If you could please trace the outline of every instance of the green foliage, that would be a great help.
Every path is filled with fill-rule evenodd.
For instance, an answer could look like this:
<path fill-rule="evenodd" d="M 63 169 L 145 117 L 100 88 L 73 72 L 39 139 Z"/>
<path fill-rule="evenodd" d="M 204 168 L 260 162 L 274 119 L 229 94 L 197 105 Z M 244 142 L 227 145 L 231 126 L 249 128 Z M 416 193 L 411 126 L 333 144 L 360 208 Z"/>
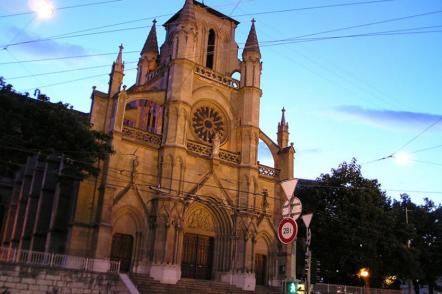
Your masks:
<path fill-rule="evenodd" d="M 108 135 L 91 130 L 87 115 L 78 111 L 74 111 L 70 105 L 61 103 L 51 103 L 46 95 L 38 93 L 39 99 L 32 99 L 13 90 L 12 86 L 6 84 L 3 79 L 0 79 L 0 175 L 12 175 L 19 165 L 25 163 L 28 156 L 37 153 L 45 155 L 54 154 L 63 155 L 68 165 L 69 174 L 82 177 L 92 174 L 97 174 L 98 170 L 95 163 L 98 159 L 102 159 L 111 152 L 110 139 Z"/>
<path fill-rule="evenodd" d="M 298 186 L 296 193 L 303 203 L 303 211 L 315 213 L 311 224 L 312 234 L 312 244 L 313 258 L 320 261 L 321 267 L 321 277 L 328 283 L 362 285 L 362 281 L 356 274 L 360 268 L 367 267 L 371 270 L 370 285 L 376 287 L 383 287 L 383 281 L 385 277 L 394 275 L 404 280 L 409 278 L 416 279 L 424 279 L 430 274 L 429 281 L 441 274 L 441 228 L 442 223 L 441 208 L 435 208 L 434 204 L 428 203 L 424 206 L 419 207 L 411 203 L 410 199 L 404 196 L 401 201 L 391 201 L 380 188 L 380 184 L 375 180 L 364 179 L 359 166 L 354 158 L 350 163 L 343 162 L 337 169 L 332 169 L 331 174 L 323 174 L 313 183 Z M 410 210 L 410 223 L 406 225 L 405 212 L 406 205 Z M 298 263 L 298 267 L 304 267 L 302 258 Z M 408 239 L 413 239 L 409 248 Z M 431 216 L 437 212 L 438 216 Z"/>

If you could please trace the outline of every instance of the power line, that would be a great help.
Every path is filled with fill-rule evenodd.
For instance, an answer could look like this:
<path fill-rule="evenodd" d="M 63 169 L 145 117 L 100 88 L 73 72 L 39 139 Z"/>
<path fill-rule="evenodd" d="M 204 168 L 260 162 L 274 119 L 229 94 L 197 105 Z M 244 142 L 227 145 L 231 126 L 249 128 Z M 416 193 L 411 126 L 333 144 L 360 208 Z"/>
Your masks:
<path fill-rule="evenodd" d="M 415 136 L 408 141 L 394 152 L 392 153 L 394 154 L 406 147 L 416 140 L 425 133 L 432 128 L 442 121 L 442 115 L 441 117 L 429 125 Z"/>
<path fill-rule="evenodd" d="M 415 160 L 411 160 L 411 161 L 424 164 L 434 165 L 438 166 L 442 166 L 442 163 L 433 162 L 431 161 Z"/>
<path fill-rule="evenodd" d="M 65 81 L 49 84 L 39 86 L 30 88 L 26 90 L 25 91 L 25 92 L 33 90 L 37 88 L 41 89 L 43 88 L 47 88 L 60 85 L 66 84 L 79 81 L 90 79 L 92 78 L 103 77 L 103 74 L 96 74 L 98 75 L 93 75 L 75 79 Z M 130 71 L 138 69 L 136 68 L 132 68 L 128 69 L 125 69 L 125 71 Z"/>
<path fill-rule="evenodd" d="M 415 14 L 402 17 L 393 18 L 376 21 L 367 23 L 349 26 L 328 30 L 298 36 L 297 38 L 311 37 L 312 36 L 334 32 L 351 29 L 358 28 L 375 25 L 399 21 L 414 18 L 431 15 L 438 14 L 442 13 L 442 10 L 434 10 L 436 11 L 431 11 L 423 13 Z"/>
<path fill-rule="evenodd" d="M 71 69 L 56 71 L 40 73 L 35 74 L 31 75 L 17 76 L 13 77 L 9 77 L 8 80 L 13 80 L 22 79 L 30 77 L 39 76 L 51 75 L 56 74 L 70 72 L 86 70 L 93 69 L 108 67 L 110 67 L 109 63 L 105 65 L 94 66 L 88 67 L 82 67 Z M 137 63 L 137 61 L 131 61 L 129 62 L 124 62 L 125 65 Z"/>
<path fill-rule="evenodd" d="M 376 0 L 374 1 L 350 2 L 334 4 L 324 5 L 314 6 L 298 8 L 295 8 L 280 10 L 267 11 L 250 13 L 235 15 L 231 17 L 237 17 L 252 16 L 270 14 L 281 13 L 297 11 L 313 10 L 315 9 L 332 8 L 350 6 L 360 5 L 367 4 L 371 4 L 387 2 L 392 2 L 396 0 Z"/>
<path fill-rule="evenodd" d="M 410 154 L 412 154 L 428 151 L 433 150 L 439 148 L 441 148 L 442 146 L 442 144 L 434 146 L 433 146 L 420 149 L 410 152 Z"/>
<path fill-rule="evenodd" d="M 107 1 L 95 2 L 82 4 L 67 6 L 55 8 L 52 10 L 64 10 L 68 9 L 84 7 L 91 6 L 106 4 L 116 2 L 120 2 L 125 0 L 109 0 Z M 26 11 L 22 12 L 4 15 L 0 15 L 0 18 L 5 18 L 18 16 L 34 14 L 36 12 L 32 11 Z"/>
<path fill-rule="evenodd" d="M 307 185 L 298 184 L 298 188 L 318 188 L 322 189 L 345 190 L 370 190 L 371 188 L 364 187 L 344 186 L 338 186 L 315 184 L 305 184 Z M 422 193 L 435 194 L 442 194 L 442 191 L 420 190 L 393 189 L 392 189 L 386 188 L 385 191 L 396 192 Z M 21 147 L 15 147 L 8 145 L 0 145 L 0 148 L 6 149 L 10 149 L 26 153 L 35 153 L 39 152 L 43 154 L 42 150 L 36 149 L 28 149 Z M 122 169 L 110 167 L 109 166 L 109 170 L 117 171 L 119 175 L 129 177 L 121 172 L 129 172 L 130 175 L 133 171 L 128 169 Z M 250 193 L 250 194 L 263 196 L 263 193 L 254 193 L 247 191 L 223 187 L 224 190 L 229 190 L 237 192 Z M 136 174 L 157 178 L 160 176 L 157 174 L 139 172 L 135 172 Z M 69 159 L 70 161 L 75 162 L 86 164 L 91 164 L 91 162 L 86 162 L 78 160 L 73 159 Z M 170 177 L 164 177 L 163 175 L 162 179 L 174 181 L 178 181 L 180 180 Z M 183 180 L 184 183 L 196 184 L 200 184 L 200 182 L 187 181 Z M 117 153 L 113 155 L 132 156 L 137 156 L 132 154 L 125 154 Z M 210 185 L 204 184 L 205 186 L 210 187 L 214 187 L 219 188 L 219 186 Z M 268 198 L 277 199 L 269 195 Z M 242 183 L 242 181 L 238 181 L 238 183 Z M 61 152 L 56 150 L 55 150 L 55 152 Z M 302 179 L 296 178 L 299 180 L 304 180 Z M 19 163 L 13 163 L 16 164 L 21 164 Z"/>
<path fill-rule="evenodd" d="M 151 26 L 145 26 L 129 28 L 125 28 L 121 29 L 108 31 L 98 32 L 87 34 L 78 34 L 85 32 L 93 30 L 112 27 L 121 25 L 126 24 L 155 19 L 173 15 L 173 13 L 168 14 L 159 15 L 151 17 L 142 18 L 106 25 L 89 28 L 72 32 L 51 36 L 49 37 L 36 39 L 13 43 L 3 45 L 2 47 L 8 47 L 38 42 L 75 37 L 109 33 L 119 31 L 132 30 L 136 29 L 147 28 Z M 251 13 L 237 15 L 232 17 L 238 17 L 268 14 L 307 10 L 347 6 L 385 2 L 390 2 L 396 0 L 376 0 L 378 1 L 373 1 L 353 2 L 337 4 L 317 6 L 279 10 L 267 11 Z"/>
<path fill-rule="evenodd" d="M 425 133 L 432 128 L 442 121 L 442 117 L 440 117 L 440 118 L 433 122 L 416 135 L 405 143 L 402 146 L 392 153 L 386 156 L 373 160 L 363 163 L 361 165 L 374 163 L 377 162 L 392 158 L 400 151 L 404 148 L 406 147 L 416 140 Z M 423 151 L 427 149 L 431 149 L 438 148 L 441 146 L 437 146 L 431 147 L 420 150 L 413 152 L 414 153 L 422 152 Z"/>
<path fill-rule="evenodd" d="M 95 35 L 102 34 L 113 33 L 123 31 L 128 31 L 132 30 L 145 29 L 150 27 L 152 26 L 136 26 L 138 27 L 123 28 L 104 31 L 95 32 L 78 34 L 73 34 L 65 35 L 65 34 L 57 36 L 46 38 L 37 39 L 19 42 L 7 44 L 8 45 L 3 45 L 3 49 L 6 49 L 12 46 L 22 45 L 39 42 L 49 41 L 62 39 L 79 37 Z"/>
<path fill-rule="evenodd" d="M 337 36 L 333 36 L 313 38 L 306 38 L 300 39 L 296 38 L 290 39 L 286 39 L 270 40 L 261 42 L 260 47 L 267 47 L 283 45 L 288 44 L 299 43 L 323 40 L 338 39 L 346 38 L 363 37 L 381 36 L 400 35 L 408 35 L 428 33 L 441 33 L 442 30 L 421 31 L 424 28 L 429 28 L 427 27 L 418 27 L 416 28 L 408 28 L 404 29 L 374 32 L 361 34 L 357 34 Z M 40 62 L 69 59 L 78 58 L 86 58 L 93 57 L 110 55 L 114 55 L 116 52 L 110 52 L 106 53 L 88 54 L 83 55 L 69 56 L 58 57 L 38 59 L 27 60 L 6 62 L 1 62 L 0 65 L 6 65 L 22 63 Z M 139 53 L 139 50 L 134 50 L 130 51 L 126 51 L 123 53 L 128 54 Z M 442 27 L 442 25 L 436 25 L 430 27 Z M 232 49 L 227 49 L 223 51 L 232 51 Z M 238 50 L 244 49 L 246 47 L 242 47 Z M 201 55 L 195 55 L 196 58 Z M 413 30 L 420 30 L 418 31 L 411 31 Z"/>
<path fill-rule="evenodd" d="M 106 53 L 89 54 L 79 55 L 67 56 L 38 59 L 27 60 L 8 62 L 4 62 L 0 63 L 0 65 L 6 65 L 24 63 L 37 62 L 41 62 L 58 60 L 62 60 L 80 58 L 86 58 L 104 56 L 112 55 L 116 55 L 116 53 L 114 52 L 108 52 Z M 123 53 L 128 54 L 139 53 L 139 50 L 136 50 L 132 51 L 126 51 Z"/>

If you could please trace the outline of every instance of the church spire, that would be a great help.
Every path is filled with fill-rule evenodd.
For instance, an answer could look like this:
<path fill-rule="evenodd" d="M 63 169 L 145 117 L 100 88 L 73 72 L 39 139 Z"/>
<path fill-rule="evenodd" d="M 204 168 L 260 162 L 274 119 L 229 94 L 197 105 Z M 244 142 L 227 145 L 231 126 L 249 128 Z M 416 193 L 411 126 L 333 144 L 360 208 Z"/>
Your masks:
<path fill-rule="evenodd" d="M 289 127 L 288 124 L 285 119 L 285 108 L 283 107 L 281 111 L 282 111 L 281 120 L 278 124 L 278 128 L 277 137 L 278 144 L 280 148 L 284 148 L 288 146 L 289 136 L 289 130 L 288 132 Z"/>
<path fill-rule="evenodd" d="M 158 45 L 156 29 L 156 19 L 154 19 L 153 22 L 152 26 L 144 45 L 142 51 L 141 50 L 141 55 L 145 54 L 146 53 L 153 53 L 158 55 L 159 50 L 158 49 Z"/>
<path fill-rule="evenodd" d="M 123 81 L 124 73 L 124 65 L 123 61 L 122 52 L 124 48 L 122 44 L 119 47 L 119 51 L 115 62 L 113 63 L 112 68 L 110 75 L 109 85 L 109 89 L 108 94 L 112 97 L 117 93 L 119 92 Z"/>
<path fill-rule="evenodd" d="M 244 49 L 242 53 L 241 74 L 240 87 L 251 87 L 260 88 L 261 70 L 262 68 L 261 57 L 258 40 L 255 27 L 255 21 L 256 20 L 252 19 L 252 24 L 248 36 Z"/>
<path fill-rule="evenodd" d="M 184 5 L 180 12 L 180 14 L 178 20 L 180 22 L 188 22 L 195 23 L 196 21 L 194 9 L 194 5 L 193 0 L 186 0 Z"/>
<path fill-rule="evenodd" d="M 257 53 L 259 57 L 260 58 L 261 58 L 260 49 L 255 27 L 255 19 L 252 19 L 252 23 L 248 36 L 243 52 L 243 58 L 245 58 L 245 55 L 249 53 Z"/>
<path fill-rule="evenodd" d="M 286 111 L 284 107 L 283 107 L 281 111 L 282 112 L 281 121 L 279 125 L 284 126 L 286 125 L 285 116 L 285 111 Z"/>
<path fill-rule="evenodd" d="M 122 55 L 123 48 L 124 50 L 123 44 L 120 44 L 119 48 L 119 52 L 117 56 L 116 61 L 114 63 L 114 67 L 118 67 L 119 70 L 122 71 L 124 70 L 124 67 Z"/>

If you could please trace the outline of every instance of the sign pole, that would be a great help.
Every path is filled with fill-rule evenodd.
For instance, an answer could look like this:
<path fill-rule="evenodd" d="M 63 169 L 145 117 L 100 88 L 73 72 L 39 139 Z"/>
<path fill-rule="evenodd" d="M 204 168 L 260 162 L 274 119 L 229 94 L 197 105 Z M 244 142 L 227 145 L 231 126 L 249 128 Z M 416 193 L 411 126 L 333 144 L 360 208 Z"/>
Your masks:
<path fill-rule="evenodd" d="M 310 246 L 311 242 L 311 232 L 310 225 L 313 215 L 311 212 L 310 214 L 306 214 L 302 216 L 302 218 L 307 230 L 306 243 L 306 251 L 305 255 L 306 271 L 305 292 L 305 294 L 310 294 L 311 292 L 311 250 Z"/>
<path fill-rule="evenodd" d="M 299 179 L 287 179 L 289 180 L 282 181 L 281 184 L 282 189 L 287 199 L 286 205 L 285 209 L 283 207 L 283 218 L 287 216 L 296 219 L 301 213 L 302 207 L 298 198 L 298 203 L 295 203 L 294 194 L 295 189 Z M 296 279 L 296 242 L 293 242 L 290 247 L 291 247 L 291 252 L 287 252 L 290 256 L 290 262 L 291 260 L 290 268 L 291 272 L 287 273 L 287 277 L 291 278 L 294 282 Z M 299 214 L 294 215 L 295 210 L 299 210 Z M 284 210 L 287 209 L 286 216 Z M 287 259 L 286 257 L 286 262 L 288 262 Z M 287 267 L 289 265 L 286 263 Z"/>
<path fill-rule="evenodd" d="M 310 246 L 311 238 L 311 230 L 308 226 L 307 231 L 307 238 L 306 243 L 307 241 L 306 256 L 306 262 L 307 270 L 306 281 L 305 286 L 306 294 L 310 294 L 311 292 L 311 250 Z"/>

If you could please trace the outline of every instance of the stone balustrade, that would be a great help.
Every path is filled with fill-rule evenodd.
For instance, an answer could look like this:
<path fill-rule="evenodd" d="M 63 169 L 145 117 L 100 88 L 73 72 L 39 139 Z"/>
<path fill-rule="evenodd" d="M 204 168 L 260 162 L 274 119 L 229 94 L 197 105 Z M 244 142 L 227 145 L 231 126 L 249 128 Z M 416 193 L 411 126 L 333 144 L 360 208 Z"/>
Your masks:
<path fill-rule="evenodd" d="M 123 126 L 122 134 L 124 138 L 125 138 L 148 145 L 154 147 L 159 148 L 161 144 L 162 136 L 157 134 L 152 133 L 147 131 L 126 126 Z"/>
<path fill-rule="evenodd" d="M 238 80 L 232 78 L 216 72 L 208 68 L 201 66 L 197 65 L 195 70 L 195 74 L 196 73 L 201 76 L 210 80 L 217 82 L 234 89 L 239 89 L 240 83 Z"/>
<path fill-rule="evenodd" d="M 259 174 L 265 176 L 277 178 L 280 174 L 280 170 L 275 168 L 260 164 L 259 163 L 258 168 Z"/>
<path fill-rule="evenodd" d="M 192 152 L 205 157 L 210 157 L 212 154 L 212 147 L 207 145 L 202 144 L 194 141 L 187 141 L 187 147 L 188 151 Z M 219 155 L 219 159 L 228 162 L 236 164 L 240 164 L 240 155 L 241 154 L 232 152 L 225 150 L 220 150 Z"/>

